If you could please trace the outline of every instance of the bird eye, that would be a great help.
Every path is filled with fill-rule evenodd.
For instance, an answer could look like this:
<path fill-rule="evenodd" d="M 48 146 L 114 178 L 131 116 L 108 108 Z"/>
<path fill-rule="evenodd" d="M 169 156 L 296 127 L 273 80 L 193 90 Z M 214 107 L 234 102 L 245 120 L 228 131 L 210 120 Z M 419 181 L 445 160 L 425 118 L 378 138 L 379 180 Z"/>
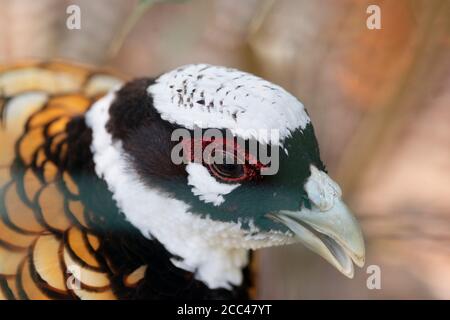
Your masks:
<path fill-rule="evenodd" d="M 233 141 L 209 139 L 204 139 L 199 141 L 189 140 L 185 143 L 186 148 L 192 162 L 196 162 L 200 161 L 210 172 L 216 179 L 226 182 L 233 183 L 240 182 L 246 180 L 259 180 L 262 178 L 260 172 L 261 168 L 264 167 L 254 156 L 248 153 Z M 200 158 L 195 152 L 195 143 L 199 142 L 202 144 L 202 152 Z M 228 145 L 228 147 L 232 146 L 230 151 L 226 146 Z"/>
<path fill-rule="evenodd" d="M 216 150 L 213 154 L 212 160 L 208 164 L 211 172 L 218 178 L 222 180 L 230 182 L 233 181 L 233 182 L 243 180 L 247 178 L 247 172 L 245 164 L 238 162 L 237 156 L 228 152 L 220 151 Z"/>
<path fill-rule="evenodd" d="M 216 164 L 212 163 L 211 167 L 216 174 L 224 178 L 230 179 L 236 179 L 241 177 L 245 174 L 243 165 L 231 164 Z"/>

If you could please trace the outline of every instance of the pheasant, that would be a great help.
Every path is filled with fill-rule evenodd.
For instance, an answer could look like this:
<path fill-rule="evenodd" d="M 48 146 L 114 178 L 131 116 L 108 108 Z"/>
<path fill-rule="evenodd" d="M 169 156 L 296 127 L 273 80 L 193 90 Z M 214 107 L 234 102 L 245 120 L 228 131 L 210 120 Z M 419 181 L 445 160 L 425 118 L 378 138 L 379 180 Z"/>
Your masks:
<path fill-rule="evenodd" d="M 320 255 L 348 277 L 353 277 L 353 264 L 364 265 L 364 242 L 359 225 L 342 200 L 340 188 L 326 173 L 310 118 L 301 102 L 279 86 L 245 72 L 234 69 L 203 64 L 186 65 L 153 78 L 128 80 L 111 72 L 62 62 L 31 62 L 0 68 L 0 139 L 0 299 L 227 299 L 248 298 L 252 288 L 251 251 L 265 247 L 299 242 Z"/>

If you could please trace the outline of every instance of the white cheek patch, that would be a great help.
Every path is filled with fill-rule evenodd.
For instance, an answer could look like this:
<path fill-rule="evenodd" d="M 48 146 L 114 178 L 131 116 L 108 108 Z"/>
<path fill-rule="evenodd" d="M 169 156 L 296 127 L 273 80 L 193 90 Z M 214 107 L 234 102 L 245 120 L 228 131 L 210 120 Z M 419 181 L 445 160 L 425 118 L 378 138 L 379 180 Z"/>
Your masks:
<path fill-rule="evenodd" d="M 188 174 L 188 185 L 193 186 L 192 190 L 193 194 L 197 196 L 206 203 L 211 203 L 217 207 L 225 201 L 223 195 L 228 194 L 241 185 L 239 184 L 224 184 L 217 181 L 210 174 L 206 168 L 202 165 L 198 163 L 190 163 L 186 166 L 186 170 Z"/>

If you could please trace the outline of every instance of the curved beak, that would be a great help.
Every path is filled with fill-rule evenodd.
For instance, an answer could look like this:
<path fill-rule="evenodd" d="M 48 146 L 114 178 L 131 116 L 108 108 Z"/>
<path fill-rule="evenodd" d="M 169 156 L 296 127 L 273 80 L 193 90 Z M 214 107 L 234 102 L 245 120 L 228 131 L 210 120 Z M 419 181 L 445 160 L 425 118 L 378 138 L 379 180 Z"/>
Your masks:
<path fill-rule="evenodd" d="M 363 236 L 358 222 L 340 198 L 340 188 L 336 193 L 335 185 L 330 189 L 334 195 L 326 203 L 318 201 L 314 201 L 314 198 L 322 199 L 325 197 L 315 197 L 316 190 L 321 195 L 327 194 L 324 189 L 318 186 L 324 185 L 329 187 L 332 181 L 324 172 L 313 171 L 312 177 L 306 185 L 306 189 L 310 198 L 314 204 L 312 209 L 308 209 L 304 208 L 299 211 L 281 211 L 274 213 L 270 213 L 268 217 L 285 225 L 294 233 L 297 239 L 310 249 L 321 256 L 349 278 L 353 278 L 354 272 L 353 263 L 360 267 L 364 266 L 365 258 L 365 249 Z"/>

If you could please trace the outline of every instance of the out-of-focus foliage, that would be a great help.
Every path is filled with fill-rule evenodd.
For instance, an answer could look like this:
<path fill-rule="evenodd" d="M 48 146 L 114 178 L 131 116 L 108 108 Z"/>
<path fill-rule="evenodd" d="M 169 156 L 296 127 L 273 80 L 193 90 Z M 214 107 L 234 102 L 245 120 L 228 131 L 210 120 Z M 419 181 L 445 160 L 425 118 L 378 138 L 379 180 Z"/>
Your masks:
<path fill-rule="evenodd" d="M 147 10 L 148 10 L 154 5 L 158 3 L 181 3 L 187 0 L 140 0 L 135 6 L 128 18 L 126 20 L 121 29 L 113 40 L 109 49 L 110 56 L 115 56 L 120 48 L 121 48 L 126 37 L 136 24 L 140 20 Z"/>
<path fill-rule="evenodd" d="M 381 266 L 382 290 L 368 290 L 366 286 L 367 275 L 364 270 L 358 271 L 353 281 L 344 278 L 316 256 L 297 246 L 264 250 L 258 257 L 259 275 L 259 296 L 265 298 L 450 298 L 450 15 L 450 0 L 345 0 L 341 1 L 325 0 L 196 0 L 165 3 L 157 1 L 87 0 L 62 1 L 58 0 L 0 0 L 0 64 L 27 57 L 49 58 L 62 57 L 98 65 L 108 65 L 132 76 L 156 75 L 169 69 L 187 63 L 203 62 L 232 66 L 253 72 L 282 85 L 298 96 L 308 109 L 315 126 L 324 160 L 331 174 L 343 187 L 345 197 L 362 223 L 367 242 L 368 263 Z M 65 29 L 65 8 L 72 3 L 80 5 L 82 13 L 82 30 Z M 381 8 L 382 30 L 368 30 L 366 26 L 368 4 L 377 4 Z M 111 48 L 122 32 L 127 35 L 116 54 L 111 57 Z M 128 28 L 126 24 L 135 10 L 141 10 Z"/>

